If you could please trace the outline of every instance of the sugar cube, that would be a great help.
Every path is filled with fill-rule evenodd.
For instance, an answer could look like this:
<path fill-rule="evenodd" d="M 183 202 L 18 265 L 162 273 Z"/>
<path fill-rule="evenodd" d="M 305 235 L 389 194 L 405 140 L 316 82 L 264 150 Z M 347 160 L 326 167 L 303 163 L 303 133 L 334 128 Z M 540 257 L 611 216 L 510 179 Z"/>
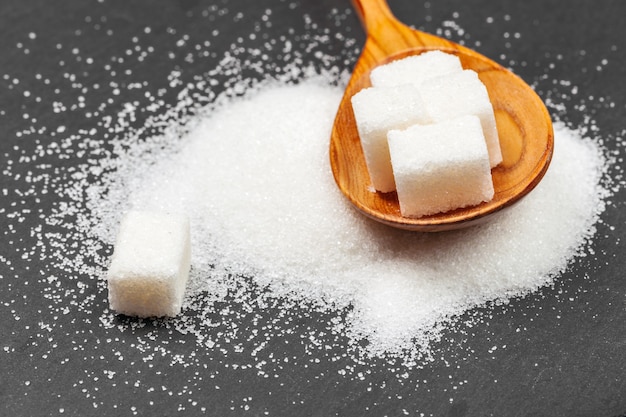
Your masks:
<path fill-rule="evenodd" d="M 413 124 L 431 122 L 426 113 L 424 104 L 416 87 L 412 85 L 404 85 L 392 87 L 379 87 L 365 88 L 354 95 L 351 100 L 360 139 L 372 185 L 377 191 L 388 192 L 395 190 L 395 186 L 389 154 L 387 139 L 387 132 L 392 129 L 403 129 Z"/>
<path fill-rule="evenodd" d="M 479 118 L 471 115 L 444 122 L 426 125 L 415 125 L 403 130 L 391 130 L 388 135 L 389 147 L 401 213 L 407 217 L 419 217 L 473 205 L 493 199 L 494 191 L 487 149 Z"/>
<path fill-rule="evenodd" d="M 370 74 L 370 81 L 374 87 L 386 87 L 405 84 L 412 84 L 419 85 L 427 79 L 449 73 L 459 72 L 463 70 L 461 63 L 458 57 L 454 55 L 435 50 L 416 55 L 412 55 L 405 58 L 399 59 L 373 69 Z"/>
<path fill-rule="evenodd" d="M 109 294 L 109 301 L 111 309 L 119 313 L 140 317 L 163 316 L 174 316 L 180 313 L 185 288 L 189 273 L 191 252 L 189 222 L 186 216 L 144 211 L 129 211 L 121 222 L 107 278 Z"/>
<path fill-rule="evenodd" d="M 493 107 L 490 101 L 487 89 L 474 70 L 464 70 L 456 73 L 452 73 L 431 79 L 421 85 L 419 89 L 430 116 L 436 123 L 466 115 L 475 115 L 479 117 L 489 152 L 490 167 L 494 167 L 502 161 L 502 157 Z"/>

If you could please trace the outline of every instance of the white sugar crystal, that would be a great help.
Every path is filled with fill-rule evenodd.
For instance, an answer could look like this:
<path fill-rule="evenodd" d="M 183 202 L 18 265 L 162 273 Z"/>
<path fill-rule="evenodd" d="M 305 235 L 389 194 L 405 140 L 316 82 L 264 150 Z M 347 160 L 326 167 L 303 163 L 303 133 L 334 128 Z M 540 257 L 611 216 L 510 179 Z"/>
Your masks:
<path fill-rule="evenodd" d="M 493 198 L 494 192 L 487 149 L 479 119 L 475 116 L 465 116 L 451 121 L 428 125 L 416 125 L 402 131 L 396 130 L 389 132 L 389 146 L 402 216 L 416 217 L 443 212 L 463 207 L 475 205 Z"/>
<path fill-rule="evenodd" d="M 195 129 L 181 140 L 176 129 L 167 130 L 159 141 L 145 143 L 128 138 L 128 151 L 108 161 L 117 168 L 106 175 L 103 185 L 88 183 L 89 211 L 77 226 L 87 237 L 97 232 L 100 240 L 111 241 L 109 230 L 117 226 L 119 206 L 126 205 L 189 213 L 193 227 L 194 265 L 187 289 L 197 307 L 192 320 L 176 319 L 174 326 L 185 329 L 190 343 L 194 337 L 198 351 L 221 344 L 224 349 L 237 349 L 239 339 L 250 337 L 237 324 L 270 305 L 277 317 L 297 317 L 301 308 L 322 313 L 321 328 L 348 352 L 346 357 L 360 362 L 367 355 L 411 363 L 419 367 L 429 364 L 421 359 L 435 357 L 443 331 L 456 331 L 456 317 L 489 322 L 489 306 L 504 303 L 511 297 L 522 297 L 559 279 L 560 273 L 570 267 L 575 256 L 585 253 L 609 194 L 600 181 L 607 163 L 600 145 L 558 122 L 555 126 L 555 153 L 548 173 L 534 191 L 490 223 L 461 231 L 430 234 L 408 233 L 374 223 L 355 211 L 337 190 L 328 166 L 328 138 L 343 90 L 338 85 L 307 78 L 298 84 L 270 83 L 244 97 L 223 99 L 214 111 L 200 116 Z M 215 315 L 214 302 L 236 303 L 238 313 Z M 220 325 L 220 331 L 207 335 L 207 327 Z M 164 142 L 176 144 L 176 151 L 161 146 Z M 299 331 L 287 324 L 281 332 Z"/>
<path fill-rule="evenodd" d="M 360 91 L 352 97 L 352 104 L 358 131 L 372 185 L 377 190 L 383 192 L 389 192 L 395 189 L 387 141 L 387 132 L 392 129 L 403 129 L 417 123 L 428 123 L 430 120 L 427 115 L 424 104 L 416 87 L 412 85 L 402 85 L 393 87 L 367 88 Z"/>
<path fill-rule="evenodd" d="M 477 72 L 470 70 L 465 70 L 459 73 L 449 74 L 431 79 L 420 86 L 420 92 L 430 115 L 435 122 L 441 122 L 466 115 L 474 115 L 480 118 L 481 123 L 487 145 L 491 167 L 498 165 L 502 160 L 501 152 L 493 107 L 489 99 L 489 95 L 485 86 L 478 77 Z"/>
<path fill-rule="evenodd" d="M 121 222 L 108 275 L 109 302 L 112 310 L 123 314 L 142 317 L 161 316 L 174 316 L 180 313 L 184 293 L 190 267 L 190 239 L 189 222 L 186 216 L 144 211 L 129 211 Z"/>
<path fill-rule="evenodd" d="M 449 54 L 439 51 L 430 51 L 418 55 L 414 55 L 406 57 L 375 68 L 370 72 L 370 80 L 373 86 L 378 87 L 386 87 L 404 84 L 412 84 L 419 85 L 428 79 L 450 73 L 461 72 L 463 69 L 459 58 L 455 55 Z"/>

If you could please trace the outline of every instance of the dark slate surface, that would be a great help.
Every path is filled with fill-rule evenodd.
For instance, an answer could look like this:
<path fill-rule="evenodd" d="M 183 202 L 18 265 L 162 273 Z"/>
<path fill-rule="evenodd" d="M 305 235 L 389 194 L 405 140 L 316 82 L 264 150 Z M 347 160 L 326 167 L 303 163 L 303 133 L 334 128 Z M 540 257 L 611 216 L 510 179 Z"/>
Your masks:
<path fill-rule="evenodd" d="M 297 39 L 313 31 L 338 30 L 333 7 L 342 14 L 351 7 L 347 1 L 305 0 L 291 2 L 263 0 L 176 1 L 68 0 L 62 2 L 4 0 L 0 5 L 0 188 L 7 190 L 0 201 L 0 416 L 86 415 L 345 416 L 422 415 L 445 416 L 626 416 L 626 290 L 624 248 L 626 195 L 620 190 L 613 198 L 591 246 L 596 255 L 576 260 L 553 287 L 488 311 L 472 312 L 489 318 L 474 327 L 449 332 L 439 344 L 440 358 L 400 379 L 395 376 L 405 371 L 378 359 L 355 364 L 341 354 L 342 340 L 328 340 L 337 352 L 313 362 L 307 354 L 307 331 L 328 318 L 297 309 L 288 322 L 276 324 L 293 328 L 294 332 L 272 342 L 265 350 L 289 359 L 271 370 L 272 378 L 261 378 L 254 368 L 236 369 L 225 364 L 250 363 L 248 345 L 241 354 L 233 350 L 198 350 L 192 337 L 155 323 L 131 329 L 132 319 L 119 318 L 120 328 L 106 328 L 98 321 L 107 306 L 105 289 L 90 272 L 57 270 L 37 253 L 37 234 L 30 233 L 61 199 L 28 182 L 28 174 L 43 169 L 18 158 L 34 154 L 37 146 L 55 140 L 50 130 L 18 135 L 29 128 L 65 126 L 65 136 L 99 127 L 97 121 L 108 115 L 115 116 L 126 102 L 135 102 L 140 109 L 150 103 L 143 92 L 163 89 L 162 100 L 174 104 L 177 92 L 166 78 L 175 69 L 185 83 L 205 74 L 239 36 L 247 36 L 269 7 L 273 25 L 263 29 L 272 39 L 282 34 Z M 390 7 L 406 22 L 432 32 L 442 29 L 455 41 L 462 41 L 506 65 L 535 86 L 544 99 L 564 106 L 550 108 L 555 117 L 579 127 L 590 116 L 609 149 L 620 150 L 626 117 L 626 25 L 626 2 L 614 0 L 587 1 L 583 0 L 471 1 L 451 0 L 423 1 L 393 0 Z M 349 49 L 338 40 L 319 47 L 348 69 L 365 37 L 353 13 L 339 23 L 341 33 L 358 41 Z M 191 62 L 185 58 L 202 39 L 211 39 L 211 56 Z M 142 343 L 155 351 L 154 358 L 147 362 L 135 343 L 151 330 L 160 336 Z M 67 175 L 83 155 L 73 160 L 40 159 Z M 177 352 L 183 354 L 198 351 L 191 366 L 173 365 Z M 154 47 L 144 60 L 130 59 L 126 51 L 139 45 L 142 52 Z M 83 288 L 67 301 L 50 287 Z M 273 322 L 271 309 L 254 319 Z M 127 88 L 133 83 L 146 81 L 144 89 Z M 302 16 L 307 13 L 315 27 L 305 25 Z M 338 370 L 352 368 L 353 376 L 341 375 Z M 64 103 L 64 111 L 54 113 L 55 103 Z M 295 42 L 294 49 L 302 49 L 308 42 Z M 302 52 L 308 61 L 316 60 L 312 53 Z M 88 299 L 89 309 L 75 308 Z M 190 42 L 177 44 L 187 34 Z M 143 123 L 141 113 L 134 125 Z M 362 371 L 366 378 L 353 377 Z"/>

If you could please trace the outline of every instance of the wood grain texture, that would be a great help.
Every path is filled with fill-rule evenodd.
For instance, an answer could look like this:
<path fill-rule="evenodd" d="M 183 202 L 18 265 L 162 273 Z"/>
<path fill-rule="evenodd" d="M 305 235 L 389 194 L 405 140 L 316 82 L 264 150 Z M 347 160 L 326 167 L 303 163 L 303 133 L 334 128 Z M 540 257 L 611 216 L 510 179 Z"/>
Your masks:
<path fill-rule="evenodd" d="M 330 163 L 338 187 L 356 208 L 368 217 L 391 226 L 416 231 L 439 231 L 455 229 L 481 223 L 492 218 L 503 209 L 513 204 L 529 193 L 541 180 L 550 163 L 554 146 L 552 123 L 546 107 L 534 91 L 521 79 L 495 62 L 472 50 L 452 42 L 408 27 L 394 17 L 384 0 L 352 0 L 367 33 L 367 39 L 339 107 L 332 131 L 330 143 Z M 371 86 L 368 73 L 375 67 L 410 55 L 419 54 L 431 50 L 438 50 L 457 55 L 464 68 L 475 70 L 487 88 L 494 109 L 503 157 L 503 162 L 492 170 L 495 194 L 492 201 L 476 206 L 419 218 L 408 218 L 401 215 L 396 193 L 373 192 L 358 134 L 350 100 L 353 95 L 363 88 Z"/>

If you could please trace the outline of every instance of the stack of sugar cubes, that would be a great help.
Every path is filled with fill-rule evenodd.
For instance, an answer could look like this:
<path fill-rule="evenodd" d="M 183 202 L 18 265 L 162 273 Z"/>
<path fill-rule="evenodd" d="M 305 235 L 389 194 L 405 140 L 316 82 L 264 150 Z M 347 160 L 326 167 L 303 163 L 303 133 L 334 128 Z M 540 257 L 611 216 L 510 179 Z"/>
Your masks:
<path fill-rule="evenodd" d="M 494 113 L 486 88 L 474 70 L 464 70 L 457 56 L 439 51 L 431 51 L 408 57 L 375 68 L 370 75 L 372 87 L 363 89 L 351 98 L 358 131 L 372 185 L 375 190 L 381 192 L 397 191 L 401 214 L 406 217 L 420 217 L 474 205 L 492 200 L 494 192 L 491 169 L 500 163 L 502 159 Z"/>

